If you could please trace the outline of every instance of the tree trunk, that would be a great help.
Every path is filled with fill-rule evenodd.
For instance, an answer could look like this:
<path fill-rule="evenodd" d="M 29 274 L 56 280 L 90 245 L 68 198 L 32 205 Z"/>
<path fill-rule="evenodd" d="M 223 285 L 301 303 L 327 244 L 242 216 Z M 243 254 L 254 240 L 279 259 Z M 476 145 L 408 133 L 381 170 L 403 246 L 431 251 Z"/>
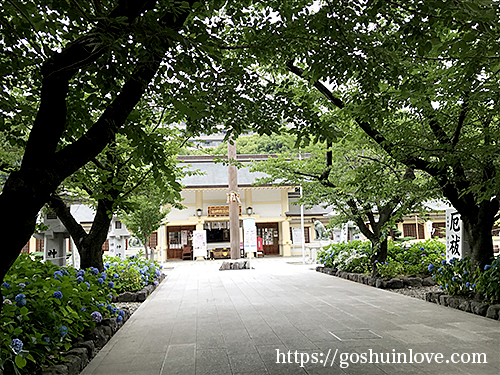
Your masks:
<path fill-rule="evenodd" d="M 145 252 L 145 257 L 148 261 L 150 258 L 150 256 L 149 251 L 147 245 L 147 237 L 143 239 L 143 241 Z"/>
<path fill-rule="evenodd" d="M 372 269 L 372 276 L 375 277 L 379 276 L 377 265 L 380 263 L 385 263 L 387 259 L 387 247 L 388 249 L 387 240 L 387 236 L 383 236 L 383 239 L 379 237 L 378 239 L 374 238 L 370 240 L 372 245 L 373 253 L 370 260 Z"/>
<path fill-rule="evenodd" d="M 102 256 L 103 256 L 102 246 L 106 240 L 112 218 L 108 213 L 113 211 L 113 201 L 102 199 L 98 201 L 96 213 L 90 232 L 87 234 L 83 228 L 74 218 L 71 214 L 70 210 L 61 198 L 53 194 L 49 200 L 49 204 L 54 210 L 57 215 L 70 234 L 78 250 L 81 259 L 80 268 L 86 268 L 93 267 L 97 268 L 102 272 L 104 268 Z M 119 194 L 115 191 L 108 193 L 113 196 Z"/>
<path fill-rule="evenodd" d="M 113 207 L 113 202 L 103 199 L 98 201 L 98 204 L 95 217 L 89 234 L 85 237 L 78 248 L 81 259 L 81 268 L 96 267 L 102 272 L 104 270 L 103 257 L 103 252 L 102 247 L 107 238 L 112 217 Z"/>
<path fill-rule="evenodd" d="M 478 210 L 476 215 L 469 214 L 469 212 L 462 213 L 460 212 L 464 227 L 465 234 L 468 241 L 470 255 L 474 270 L 476 266 L 483 270 L 486 264 L 490 264 L 494 256 L 493 247 L 492 234 L 491 230 L 494 223 L 494 219 L 497 209 L 498 211 L 497 205 L 491 202 L 483 202 Z"/>
<path fill-rule="evenodd" d="M 50 193 L 57 186 L 46 176 L 41 176 L 34 171 L 19 171 L 12 173 L 3 188 L 0 198 L 0 211 L 3 213 L 0 216 L 0 228 L 9 235 L 4 236 L 2 243 L 2 260 L 0 263 L 0 283 L 2 282 L 7 272 L 17 258 L 25 244 L 28 242 L 35 229 L 37 214 L 46 201 Z"/>

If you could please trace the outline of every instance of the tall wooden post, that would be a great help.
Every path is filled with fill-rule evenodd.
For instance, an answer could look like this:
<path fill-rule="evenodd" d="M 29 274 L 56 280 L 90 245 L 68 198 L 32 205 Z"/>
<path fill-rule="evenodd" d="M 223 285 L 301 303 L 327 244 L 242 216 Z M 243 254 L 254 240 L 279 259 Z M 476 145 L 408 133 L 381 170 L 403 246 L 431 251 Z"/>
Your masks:
<path fill-rule="evenodd" d="M 231 259 L 240 259 L 239 219 L 239 198 L 237 178 L 237 168 L 234 163 L 236 160 L 236 147 L 235 140 L 232 134 L 228 141 L 228 156 L 229 160 L 228 175 L 228 183 L 229 191 L 228 196 L 229 210 L 230 232 Z"/>

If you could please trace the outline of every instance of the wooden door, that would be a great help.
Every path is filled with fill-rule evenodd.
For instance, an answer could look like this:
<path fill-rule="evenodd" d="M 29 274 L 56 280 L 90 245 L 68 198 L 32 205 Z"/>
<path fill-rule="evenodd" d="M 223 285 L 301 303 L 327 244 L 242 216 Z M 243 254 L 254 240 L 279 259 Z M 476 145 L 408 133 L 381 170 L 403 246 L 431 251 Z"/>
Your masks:
<path fill-rule="evenodd" d="M 262 238 L 263 242 L 263 247 L 264 255 L 279 255 L 279 240 L 278 223 L 257 223 L 257 236 Z"/>

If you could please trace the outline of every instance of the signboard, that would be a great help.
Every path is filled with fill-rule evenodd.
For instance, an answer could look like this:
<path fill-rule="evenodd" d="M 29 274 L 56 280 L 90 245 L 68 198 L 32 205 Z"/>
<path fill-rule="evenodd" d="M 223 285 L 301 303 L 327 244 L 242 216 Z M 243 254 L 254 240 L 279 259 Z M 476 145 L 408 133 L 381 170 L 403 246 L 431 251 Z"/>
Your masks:
<path fill-rule="evenodd" d="M 229 206 L 227 205 L 225 206 L 208 206 L 207 209 L 207 216 L 210 217 L 229 216 Z M 241 215 L 241 206 L 239 206 L 239 215 Z"/>
<path fill-rule="evenodd" d="M 244 253 L 253 252 L 257 252 L 257 232 L 254 218 L 243 218 L 244 246 Z"/>
<path fill-rule="evenodd" d="M 446 209 L 446 260 L 448 261 L 454 258 L 459 259 L 463 257 L 464 249 L 464 237 L 463 224 L 459 213 L 454 209 Z"/>
<path fill-rule="evenodd" d="M 207 241 L 206 230 L 194 230 L 193 233 L 193 259 L 196 259 L 198 257 L 206 257 L 207 255 Z"/>
<path fill-rule="evenodd" d="M 125 259 L 126 242 L 125 238 L 121 237 L 110 237 L 109 240 L 109 255 L 119 257 L 123 260 Z"/>
<path fill-rule="evenodd" d="M 301 227 L 292 227 L 292 241 L 294 245 L 301 245 L 302 243 L 302 232 Z"/>

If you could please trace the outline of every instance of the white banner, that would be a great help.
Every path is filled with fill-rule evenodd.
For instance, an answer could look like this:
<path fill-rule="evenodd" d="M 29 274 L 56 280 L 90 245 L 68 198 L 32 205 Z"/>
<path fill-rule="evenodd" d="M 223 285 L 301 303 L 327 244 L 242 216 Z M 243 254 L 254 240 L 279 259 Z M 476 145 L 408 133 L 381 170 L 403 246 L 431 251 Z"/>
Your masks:
<path fill-rule="evenodd" d="M 294 245 L 302 245 L 302 232 L 301 227 L 292 227 L 292 241 Z"/>
<path fill-rule="evenodd" d="M 193 233 L 193 259 L 196 259 L 198 257 L 206 257 L 207 255 L 207 241 L 206 230 L 194 230 Z"/>
<path fill-rule="evenodd" d="M 446 209 L 446 260 L 449 261 L 454 258 L 458 259 L 462 258 L 463 250 L 463 244 L 464 240 L 463 235 L 463 224 L 459 213 L 454 209 Z"/>
<path fill-rule="evenodd" d="M 251 252 L 257 252 L 257 232 L 254 218 L 244 218 L 243 221 L 244 243 L 243 242 L 244 248 L 244 253 Z"/>

